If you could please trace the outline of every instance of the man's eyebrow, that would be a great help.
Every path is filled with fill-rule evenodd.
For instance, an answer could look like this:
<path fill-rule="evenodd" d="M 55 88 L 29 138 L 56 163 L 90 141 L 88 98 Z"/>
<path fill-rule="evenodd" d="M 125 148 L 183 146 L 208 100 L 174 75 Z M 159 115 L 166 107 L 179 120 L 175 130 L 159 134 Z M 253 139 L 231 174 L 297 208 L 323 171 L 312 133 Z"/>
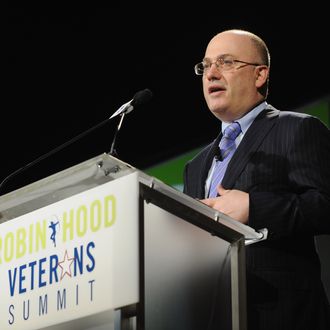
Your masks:
<path fill-rule="evenodd" d="M 225 54 L 221 54 L 217 56 L 216 55 L 216 59 L 222 58 L 228 56 L 234 56 L 232 54 L 226 53 Z M 206 57 L 204 59 L 203 57 L 203 62 L 205 60 L 210 61 L 210 58 Z"/>

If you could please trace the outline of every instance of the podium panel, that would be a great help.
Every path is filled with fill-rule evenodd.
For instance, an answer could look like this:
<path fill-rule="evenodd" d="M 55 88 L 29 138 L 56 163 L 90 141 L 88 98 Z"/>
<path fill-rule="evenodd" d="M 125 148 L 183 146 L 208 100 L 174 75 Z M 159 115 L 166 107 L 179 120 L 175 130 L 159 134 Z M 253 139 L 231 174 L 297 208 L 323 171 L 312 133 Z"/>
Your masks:
<path fill-rule="evenodd" d="M 232 315 L 231 254 L 231 244 L 222 239 L 187 222 L 150 203 L 145 205 L 145 318 L 145 329 L 152 330 L 170 329 L 175 330 L 188 329 L 192 330 L 211 329 L 210 325 L 216 322 L 219 329 L 232 329 L 232 316 L 238 319 L 237 315 Z M 244 301 L 241 301 L 241 308 L 245 308 Z"/>

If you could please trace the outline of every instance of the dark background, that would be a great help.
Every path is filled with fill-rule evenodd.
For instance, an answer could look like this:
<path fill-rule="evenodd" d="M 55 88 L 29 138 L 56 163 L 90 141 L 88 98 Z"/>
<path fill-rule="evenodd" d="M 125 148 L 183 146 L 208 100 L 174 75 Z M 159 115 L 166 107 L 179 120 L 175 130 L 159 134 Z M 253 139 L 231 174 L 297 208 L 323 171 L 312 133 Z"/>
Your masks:
<path fill-rule="evenodd" d="M 316 2 L 297 5 L 290 9 L 279 3 L 241 3 L 205 2 L 188 4 L 156 2 L 152 5 L 143 2 L 137 3 L 94 2 L 87 5 L 60 2 L 19 5 L 15 3 L 7 7 L 5 30 L 6 42 L 3 49 L 5 53 L 1 140 L 1 179 L 108 118 L 123 104 L 131 100 L 137 91 L 148 88 L 153 92 L 153 98 L 149 103 L 136 109 L 126 116 L 117 141 L 117 150 L 119 158 L 142 170 L 208 142 L 218 134 L 219 123 L 207 109 L 202 95 L 201 78 L 194 75 L 193 66 L 202 59 L 207 42 L 216 33 L 228 28 L 240 28 L 247 29 L 261 36 L 267 43 L 271 53 L 270 92 L 268 102 L 282 110 L 295 110 L 329 95 L 329 24 L 328 9 Z M 11 178 L 1 189 L 1 194 L 79 163 L 110 150 L 119 116 L 69 146 Z"/>

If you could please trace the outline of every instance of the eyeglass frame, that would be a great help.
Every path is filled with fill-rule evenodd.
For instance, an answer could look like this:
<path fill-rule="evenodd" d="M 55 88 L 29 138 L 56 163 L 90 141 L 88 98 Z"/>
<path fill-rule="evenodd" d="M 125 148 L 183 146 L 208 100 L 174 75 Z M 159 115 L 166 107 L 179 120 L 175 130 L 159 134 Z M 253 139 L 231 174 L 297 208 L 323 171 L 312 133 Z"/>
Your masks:
<path fill-rule="evenodd" d="M 232 57 L 231 55 L 227 54 L 225 55 L 218 56 L 216 60 L 212 62 L 208 63 L 209 66 L 207 70 L 205 70 L 203 67 L 203 71 L 202 73 L 198 73 L 198 65 L 203 65 L 204 67 L 204 63 L 202 62 L 197 63 L 194 67 L 194 71 L 196 75 L 201 76 L 199 75 L 204 75 L 206 71 L 208 71 L 211 68 L 212 64 L 215 64 L 218 71 L 221 64 L 221 62 L 219 65 L 219 61 L 224 61 L 226 57 Z M 241 63 L 247 65 L 260 66 L 264 65 L 263 64 L 247 62 L 245 61 L 234 59 L 232 59 L 232 62 L 237 63 Z M 233 69 L 235 67 L 228 69 L 229 70 Z M 226 71 L 228 70 L 223 70 Z"/>

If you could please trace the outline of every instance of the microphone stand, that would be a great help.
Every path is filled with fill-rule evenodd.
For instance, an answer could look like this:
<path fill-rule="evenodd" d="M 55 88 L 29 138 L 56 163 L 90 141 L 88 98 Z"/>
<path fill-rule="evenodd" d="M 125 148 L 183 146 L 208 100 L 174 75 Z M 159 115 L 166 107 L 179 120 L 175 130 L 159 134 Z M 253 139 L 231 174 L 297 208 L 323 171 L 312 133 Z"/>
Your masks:
<path fill-rule="evenodd" d="M 76 136 L 70 140 L 42 155 L 36 159 L 20 168 L 16 170 L 6 177 L 0 184 L 0 196 L 1 194 L 1 190 L 10 179 L 20 173 L 25 171 L 34 165 L 54 154 L 68 146 L 72 144 L 86 135 L 109 122 L 111 118 L 107 118 L 107 119 Z"/>
<path fill-rule="evenodd" d="M 116 132 L 115 132 L 113 140 L 111 146 L 110 151 L 107 153 L 115 157 L 118 155 L 116 150 L 115 149 L 115 145 L 117 136 L 120 130 L 124 117 L 126 113 L 127 112 L 122 112 L 120 115 L 121 117 L 119 122 L 117 126 Z"/>

